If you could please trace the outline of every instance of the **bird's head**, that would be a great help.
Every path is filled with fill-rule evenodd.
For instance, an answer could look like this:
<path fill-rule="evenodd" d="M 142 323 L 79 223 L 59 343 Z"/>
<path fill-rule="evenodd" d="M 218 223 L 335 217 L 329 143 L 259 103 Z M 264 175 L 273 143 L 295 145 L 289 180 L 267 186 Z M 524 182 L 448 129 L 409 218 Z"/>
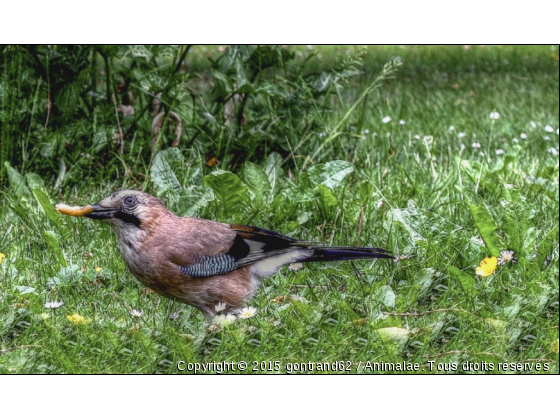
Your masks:
<path fill-rule="evenodd" d="M 168 213 L 168 211 L 160 200 L 144 192 L 132 190 L 121 190 L 106 197 L 96 204 L 91 205 L 92 210 L 83 216 L 87 218 L 104 221 L 117 228 L 129 229 L 135 227 L 143 228 L 157 220 L 162 215 Z"/>

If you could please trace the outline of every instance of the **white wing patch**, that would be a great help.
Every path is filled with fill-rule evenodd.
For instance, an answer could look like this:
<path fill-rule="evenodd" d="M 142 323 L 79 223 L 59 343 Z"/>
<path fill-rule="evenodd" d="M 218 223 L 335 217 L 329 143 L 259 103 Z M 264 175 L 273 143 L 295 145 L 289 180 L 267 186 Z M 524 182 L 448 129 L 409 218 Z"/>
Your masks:
<path fill-rule="evenodd" d="M 312 255 L 315 251 L 308 249 L 294 249 L 292 251 L 275 255 L 255 263 L 251 268 L 251 272 L 255 277 L 260 278 L 268 277 L 276 272 L 283 266 L 291 263 L 300 261 Z"/>

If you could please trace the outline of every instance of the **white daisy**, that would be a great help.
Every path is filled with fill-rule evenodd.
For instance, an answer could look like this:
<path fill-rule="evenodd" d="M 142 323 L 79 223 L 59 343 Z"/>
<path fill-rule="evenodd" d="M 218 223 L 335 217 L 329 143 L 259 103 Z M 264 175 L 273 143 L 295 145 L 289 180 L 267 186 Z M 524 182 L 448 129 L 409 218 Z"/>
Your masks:
<path fill-rule="evenodd" d="M 498 264 L 501 265 L 506 265 L 506 264 L 511 262 L 513 264 L 517 263 L 517 257 L 514 256 L 514 251 L 508 250 L 502 250 L 498 259 Z"/>
<path fill-rule="evenodd" d="M 250 318 L 256 315 L 257 311 L 257 309 L 253 307 L 245 307 L 241 309 L 240 310 L 238 316 L 239 318 L 244 319 Z"/>
<path fill-rule="evenodd" d="M 473 142 L 471 145 L 471 147 L 477 149 L 481 148 L 481 144 L 477 142 Z"/>
<path fill-rule="evenodd" d="M 303 268 L 303 264 L 301 263 L 292 263 L 288 266 L 288 270 L 291 271 L 296 272 Z"/>
<path fill-rule="evenodd" d="M 554 130 L 552 126 L 548 125 L 547 124 L 544 128 L 545 131 L 550 133 L 554 132 Z"/>
<path fill-rule="evenodd" d="M 44 305 L 45 308 L 50 309 L 55 309 L 60 307 L 64 305 L 64 302 L 60 301 L 53 301 L 49 302 L 46 302 Z"/>
<path fill-rule="evenodd" d="M 399 119 L 399 124 L 401 125 L 405 125 L 406 123 L 406 121 L 401 119 L 400 121 Z"/>
<path fill-rule="evenodd" d="M 495 151 L 497 155 L 502 155 L 506 152 L 502 149 L 498 149 Z"/>
<path fill-rule="evenodd" d="M 496 120 L 500 118 L 500 114 L 496 111 L 494 111 L 490 113 L 489 116 L 490 119 Z"/>
<path fill-rule="evenodd" d="M 213 324 L 218 326 L 223 327 L 227 326 L 235 322 L 237 318 L 233 315 L 232 314 L 228 314 L 226 315 L 218 315 L 212 319 Z"/>
<path fill-rule="evenodd" d="M 130 315 L 132 315 L 134 317 L 142 317 L 143 315 L 143 311 L 138 309 L 134 309 L 130 311 Z"/>
<path fill-rule="evenodd" d="M 527 139 L 527 137 L 528 137 L 526 133 L 521 133 L 520 136 L 521 139 Z"/>
<path fill-rule="evenodd" d="M 221 312 L 225 310 L 226 308 L 226 303 L 220 302 L 216 305 L 215 306 L 215 311 L 217 312 Z"/>
<path fill-rule="evenodd" d="M 382 122 L 386 124 L 387 123 L 391 122 L 392 118 L 389 116 L 387 116 L 383 118 L 382 121 Z"/>

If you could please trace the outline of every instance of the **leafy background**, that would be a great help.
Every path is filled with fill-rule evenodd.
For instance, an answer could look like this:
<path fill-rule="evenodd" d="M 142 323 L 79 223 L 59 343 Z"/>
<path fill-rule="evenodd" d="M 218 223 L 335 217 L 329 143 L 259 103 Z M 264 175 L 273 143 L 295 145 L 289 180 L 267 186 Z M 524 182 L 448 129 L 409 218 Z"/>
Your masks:
<path fill-rule="evenodd" d="M 558 46 L 357 47 L 353 46 L 2 46 L 0 66 L 0 160 L 0 371 L 21 373 L 136 372 L 175 373 L 177 361 L 280 361 L 280 372 L 286 372 L 286 364 L 313 361 L 352 361 L 354 370 L 364 371 L 360 361 L 416 362 L 424 372 L 461 371 L 464 362 L 480 363 L 468 373 L 505 372 L 498 364 L 520 362 L 522 372 L 558 373 Z M 208 326 L 199 313 L 144 290 L 123 265 L 109 228 L 95 222 L 60 217 L 53 203 L 87 204 L 123 187 L 142 189 L 158 196 L 177 214 L 264 227 L 303 239 L 338 245 L 380 246 L 393 250 L 398 260 L 307 265 L 287 268 L 266 281 L 250 304 L 260 309 L 256 317 Z M 474 275 L 483 257 L 499 256 L 502 250 L 514 250 L 518 263 L 501 266 L 489 278 Z M 67 318 L 75 313 L 84 318 L 78 325 Z M 52 301 L 65 302 L 58 309 L 44 307 Z"/>

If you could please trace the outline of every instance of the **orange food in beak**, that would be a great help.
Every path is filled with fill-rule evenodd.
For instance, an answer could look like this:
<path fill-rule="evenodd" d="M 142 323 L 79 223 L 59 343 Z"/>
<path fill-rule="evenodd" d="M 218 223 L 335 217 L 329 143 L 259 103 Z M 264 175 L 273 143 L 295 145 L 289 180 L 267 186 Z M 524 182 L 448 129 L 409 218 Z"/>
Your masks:
<path fill-rule="evenodd" d="M 92 212 L 94 208 L 90 205 L 82 207 L 78 206 L 71 206 L 64 204 L 56 204 L 55 209 L 59 212 L 66 215 L 77 217 L 82 217 Z"/>

